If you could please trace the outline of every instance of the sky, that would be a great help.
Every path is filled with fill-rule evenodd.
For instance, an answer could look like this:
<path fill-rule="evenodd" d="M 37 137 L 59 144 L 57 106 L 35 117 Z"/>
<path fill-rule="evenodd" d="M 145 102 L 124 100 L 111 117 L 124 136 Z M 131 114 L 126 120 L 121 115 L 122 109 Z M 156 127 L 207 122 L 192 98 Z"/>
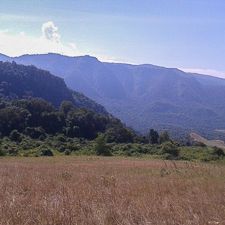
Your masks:
<path fill-rule="evenodd" d="M 52 52 L 73 56 L 82 55 L 90 55 L 95 56 L 103 61 L 124 62 L 136 64 L 141 64 L 148 63 L 167 67 L 180 68 L 186 71 L 202 73 L 213 75 L 225 78 L 225 0 L 0 0 L 0 53 L 12 56 L 16 56 L 24 54 L 34 54 Z"/>

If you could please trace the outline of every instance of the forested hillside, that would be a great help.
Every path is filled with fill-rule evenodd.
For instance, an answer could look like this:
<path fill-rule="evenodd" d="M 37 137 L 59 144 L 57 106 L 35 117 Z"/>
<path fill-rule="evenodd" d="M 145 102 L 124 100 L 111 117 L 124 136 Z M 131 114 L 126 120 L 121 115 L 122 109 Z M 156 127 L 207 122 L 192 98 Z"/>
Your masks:
<path fill-rule="evenodd" d="M 27 65 L 32 64 L 40 68 L 46 69 L 50 71 L 54 74 L 63 78 L 69 87 L 83 93 L 101 104 L 111 113 L 120 119 L 128 125 L 141 132 L 146 133 L 150 127 L 160 130 L 168 129 L 174 137 L 184 136 L 193 131 L 199 132 L 202 135 L 209 138 L 224 138 L 224 133 L 217 130 L 225 130 L 225 80 L 213 77 L 186 73 L 177 69 L 173 69 L 150 65 L 134 65 L 115 63 L 103 63 L 93 57 L 88 56 L 78 57 L 71 57 L 55 54 L 45 54 L 41 55 L 26 55 L 10 59 Z"/>
<path fill-rule="evenodd" d="M 35 97 L 43 98 L 47 101 L 51 102 L 54 106 L 58 107 L 64 100 L 70 101 L 78 107 L 87 109 L 92 110 L 99 113 L 107 114 L 106 110 L 100 105 L 96 103 L 92 100 L 88 98 L 84 95 L 75 91 L 70 90 L 66 85 L 63 79 L 55 76 L 51 74 L 47 71 L 41 70 L 33 66 L 29 66 L 19 65 L 14 62 L 11 63 L 7 62 L 0 62 L 0 96 L 9 99 L 15 99 Z"/>
<path fill-rule="evenodd" d="M 44 138 L 48 135 L 62 134 L 71 138 L 83 138 L 91 140 L 97 137 L 98 133 L 105 133 L 108 141 L 125 142 L 132 142 L 135 135 L 132 131 L 128 130 L 119 120 L 113 117 L 105 111 L 103 107 L 97 104 L 80 93 L 69 90 L 62 79 L 51 75 L 49 72 L 38 69 L 33 66 L 25 66 L 14 63 L 4 63 L 0 62 L 0 91 L 1 95 L 0 100 L 0 133 L 2 137 L 11 135 L 17 137 L 21 134 L 30 136 L 32 138 Z"/>

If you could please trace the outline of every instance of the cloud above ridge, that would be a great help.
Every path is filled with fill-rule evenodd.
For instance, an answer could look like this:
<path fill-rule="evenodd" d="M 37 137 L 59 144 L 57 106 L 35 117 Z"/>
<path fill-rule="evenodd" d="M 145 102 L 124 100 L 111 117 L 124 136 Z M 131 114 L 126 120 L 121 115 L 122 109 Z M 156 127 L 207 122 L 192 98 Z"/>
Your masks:
<path fill-rule="evenodd" d="M 75 56 L 80 54 L 77 48 L 75 43 L 63 43 L 58 28 L 51 20 L 42 24 L 41 29 L 40 36 L 38 37 L 32 36 L 27 34 L 22 31 L 20 33 L 14 34 L 7 30 L 0 30 L 0 53 L 5 54 L 11 56 L 17 56 L 25 54 L 36 54 L 47 53 L 51 52 L 54 53 L 58 53 L 71 56 Z"/>
<path fill-rule="evenodd" d="M 49 21 L 45 23 L 42 26 L 42 33 L 43 37 L 47 39 L 48 40 L 53 41 L 59 43 L 60 41 L 60 35 L 58 31 L 58 27 L 56 26 L 55 25 L 52 21 Z"/>

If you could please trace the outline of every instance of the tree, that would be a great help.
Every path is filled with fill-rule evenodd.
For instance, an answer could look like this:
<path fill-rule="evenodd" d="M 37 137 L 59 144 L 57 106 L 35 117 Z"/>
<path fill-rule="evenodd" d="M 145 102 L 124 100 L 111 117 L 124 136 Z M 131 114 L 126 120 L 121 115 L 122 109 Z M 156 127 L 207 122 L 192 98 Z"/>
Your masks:
<path fill-rule="evenodd" d="M 161 133 L 159 137 L 159 143 L 162 144 L 162 143 L 170 141 L 170 139 L 169 135 L 167 131 L 165 131 Z"/>
<path fill-rule="evenodd" d="M 21 134 L 16 130 L 13 130 L 13 132 L 12 130 L 9 136 L 9 137 L 12 141 L 19 142 L 22 140 Z"/>
<path fill-rule="evenodd" d="M 134 136 L 134 135 L 129 129 L 125 128 L 122 126 L 117 125 L 116 127 L 114 124 L 114 127 L 107 129 L 106 133 L 106 139 L 108 143 L 116 142 L 117 143 L 128 143 L 133 142 Z"/>
<path fill-rule="evenodd" d="M 106 141 L 104 136 L 103 134 L 99 134 L 97 138 L 96 137 L 95 151 L 97 155 L 108 156 L 112 155 L 111 154 L 111 153 L 107 145 L 106 146 Z"/>
<path fill-rule="evenodd" d="M 69 112 L 74 110 L 75 108 L 75 107 L 71 101 L 63 101 L 60 106 L 60 112 L 61 112 L 66 116 Z"/>
<path fill-rule="evenodd" d="M 158 132 L 153 129 L 150 129 L 149 134 L 149 143 L 152 144 L 158 144 L 159 140 L 159 136 Z"/>
<path fill-rule="evenodd" d="M 11 131 L 15 129 L 19 131 L 20 132 L 25 128 L 28 115 L 29 114 L 26 110 L 16 107 L 8 106 L 10 107 L 8 107 L 1 109 L 0 110 L 0 132 L 1 132 L 3 136 L 8 135 L 9 135 Z"/>

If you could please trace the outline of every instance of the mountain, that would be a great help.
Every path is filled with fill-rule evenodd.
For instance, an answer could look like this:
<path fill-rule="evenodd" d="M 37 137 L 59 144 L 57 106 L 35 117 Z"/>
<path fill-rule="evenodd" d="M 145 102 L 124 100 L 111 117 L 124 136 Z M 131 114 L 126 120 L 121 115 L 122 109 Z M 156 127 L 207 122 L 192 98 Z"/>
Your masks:
<path fill-rule="evenodd" d="M 11 59 L 11 58 L 5 55 L 0 53 L 0 61 L 10 61 Z"/>
<path fill-rule="evenodd" d="M 71 90 L 67 87 L 63 79 L 55 76 L 51 74 L 47 71 L 39 69 L 33 66 L 29 66 L 19 65 L 14 62 L 13 63 L 5 62 L 0 62 L 0 96 L 5 97 L 9 99 L 36 97 L 42 98 L 56 106 L 60 106 L 61 102 L 65 100 L 73 102 L 77 107 L 84 108 L 100 113 L 107 114 L 106 110 L 100 105 L 96 103 L 82 94 Z"/>
<path fill-rule="evenodd" d="M 134 65 L 118 63 L 110 63 L 100 62 L 97 58 L 89 56 L 71 57 L 55 54 L 44 54 L 42 55 L 25 55 L 18 57 L 7 59 L 26 65 L 33 65 L 46 70 L 64 79 L 67 85 L 73 89 L 83 93 L 105 107 L 107 111 L 119 118 L 128 125 L 139 131 L 144 133 L 150 128 L 154 128 L 160 130 L 166 129 L 171 131 L 174 136 L 179 135 L 183 136 L 192 131 L 195 131 L 209 138 L 224 137 L 224 133 L 218 132 L 215 130 L 225 130 L 225 80 L 218 78 L 202 75 L 187 73 L 174 68 L 166 68 L 147 64 L 141 65 Z"/>
<path fill-rule="evenodd" d="M 132 142 L 137 139 L 137 135 L 130 129 L 126 128 L 122 122 L 105 111 L 104 107 L 96 103 L 80 93 L 72 91 L 68 89 L 63 79 L 55 76 L 44 70 L 38 69 L 34 66 L 30 66 L 20 65 L 14 62 L 0 62 L 0 138 L 6 136 L 18 141 L 23 139 L 19 138 L 22 135 L 29 136 L 33 138 L 45 138 L 49 135 L 55 135 L 60 134 L 69 138 L 83 138 L 91 140 L 97 137 L 99 133 L 104 133 L 104 139 L 108 142 L 116 142 L 121 143 L 126 142 Z"/>

